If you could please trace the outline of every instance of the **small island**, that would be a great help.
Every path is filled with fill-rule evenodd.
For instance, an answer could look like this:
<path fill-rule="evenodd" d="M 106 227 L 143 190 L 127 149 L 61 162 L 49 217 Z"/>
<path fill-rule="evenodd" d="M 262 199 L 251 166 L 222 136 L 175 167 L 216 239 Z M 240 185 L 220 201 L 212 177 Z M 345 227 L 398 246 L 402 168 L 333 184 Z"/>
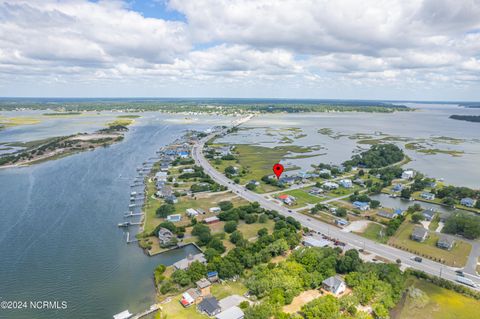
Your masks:
<path fill-rule="evenodd" d="M 479 116 L 469 115 L 451 115 L 449 118 L 457 120 L 459 120 L 471 122 L 480 122 L 480 114 Z"/>
<path fill-rule="evenodd" d="M 124 132 L 128 131 L 127 126 L 134 122 L 130 119 L 119 119 L 106 124 L 108 127 L 92 133 L 80 133 L 67 136 L 55 137 L 39 140 L 27 142 L 16 142 L 4 144 L 6 146 L 20 148 L 17 152 L 4 155 L 0 157 L 0 167 L 7 167 L 29 165 L 42 162 L 48 160 L 58 159 L 75 153 L 94 149 L 98 147 L 104 147 L 123 140 L 124 136 Z"/>

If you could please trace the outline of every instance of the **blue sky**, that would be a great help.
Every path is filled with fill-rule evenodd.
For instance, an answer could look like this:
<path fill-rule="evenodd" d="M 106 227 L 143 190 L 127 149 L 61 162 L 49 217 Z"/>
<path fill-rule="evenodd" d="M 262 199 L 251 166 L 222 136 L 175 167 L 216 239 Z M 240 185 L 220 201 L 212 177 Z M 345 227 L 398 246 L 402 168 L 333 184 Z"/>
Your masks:
<path fill-rule="evenodd" d="M 380 2 L 373 0 L 283 0 L 160 0 L 156 1 L 138 0 L 0 0 L 0 96 L 117 97 L 141 96 L 164 97 L 249 97 L 432 100 L 480 100 L 480 2 L 467 0 L 389 0 Z"/>

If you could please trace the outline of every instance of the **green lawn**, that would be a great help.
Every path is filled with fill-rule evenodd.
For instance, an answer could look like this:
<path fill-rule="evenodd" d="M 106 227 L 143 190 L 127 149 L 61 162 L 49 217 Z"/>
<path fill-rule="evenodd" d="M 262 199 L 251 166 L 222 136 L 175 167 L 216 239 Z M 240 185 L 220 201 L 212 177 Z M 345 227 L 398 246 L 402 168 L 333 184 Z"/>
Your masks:
<path fill-rule="evenodd" d="M 273 230 L 274 224 L 273 220 L 269 220 L 265 223 L 261 223 L 257 222 L 252 224 L 247 224 L 242 221 L 240 221 L 238 228 L 239 231 L 243 234 L 245 239 L 249 239 L 257 236 L 258 231 L 262 228 L 267 228 L 271 233 Z"/>
<path fill-rule="evenodd" d="M 296 208 L 305 206 L 308 204 L 315 204 L 323 200 L 324 198 L 319 197 L 309 194 L 307 190 L 299 189 L 295 190 L 277 193 L 279 194 L 277 195 L 286 194 L 290 195 L 296 198 L 296 202 L 294 206 L 293 204 L 291 207 Z"/>
<path fill-rule="evenodd" d="M 360 235 L 364 237 L 378 242 L 385 243 L 386 243 L 387 239 L 388 239 L 385 234 L 386 227 L 380 224 L 374 223 L 370 223 L 367 227 L 363 233 L 357 233 Z M 381 231 L 382 231 L 383 236 L 380 235 Z"/>
<path fill-rule="evenodd" d="M 310 148 L 292 145 L 284 146 L 278 146 L 271 148 L 261 146 L 242 144 L 237 144 L 234 151 L 238 154 L 234 156 L 239 160 L 227 161 L 222 161 L 221 164 L 215 164 L 215 160 L 211 160 L 211 164 L 218 170 L 223 173 L 225 168 L 228 166 L 235 166 L 248 171 L 245 175 L 240 177 L 240 183 L 244 184 L 251 180 L 261 181 L 262 176 L 273 174 L 272 169 L 272 165 L 278 162 L 291 152 L 294 154 L 300 154 L 310 152 Z M 261 182 L 261 185 L 257 187 L 256 191 L 259 193 L 271 192 L 272 191 L 279 190 L 279 188 L 271 186 Z"/>
<path fill-rule="evenodd" d="M 356 191 L 359 191 L 363 189 L 363 188 L 357 185 L 355 185 L 351 188 L 349 188 L 339 187 L 339 188 L 335 190 L 329 191 L 329 192 L 325 194 L 330 197 L 338 197 L 347 195 L 352 194 Z"/>
<path fill-rule="evenodd" d="M 214 284 L 211 288 L 211 292 L 213 296 L 214 296 L 219 300 L 234 294 L 242 296 L 242 295 L 246 293 L 248 289 L 244 286 L 242 282 L 240 281 L 232 282 L 234 281 L 229 281 L 223 284 L 217 283 L 219 284 Z"/>
<path fill-rule="evenodd" d="M 405 302 L 392 319 L 409 319 L 413 318 L 418 319 L 475 319 L 479 317 L 480 309 L 480 301 L 462 295 L 451 290 L 445 289 L 425 281 L 414 278 L 408 278 L 408 286 L 412 286 L 422 291 L 421 297 L 414 295 L 407 294 Z"/>
<path fill-rule="evenodd" d="M 410 239 L 410 236 L 415 226 L 414 224 L 406 220 L 399 228 L 394 236 L 390 238 L 388 243 L 392 246 L 406 250 L 418 255 L 435 260 L 443 259 L 446 265 L 458 267 L 463 267 L 465 264 L 472 248 L 470 244 L 460 240 L 456 240 L 454 247 L 450 251 L 436 247 L 439 236 L 436 234 L 431 232 L 428 238 L 422 243 Z"/>

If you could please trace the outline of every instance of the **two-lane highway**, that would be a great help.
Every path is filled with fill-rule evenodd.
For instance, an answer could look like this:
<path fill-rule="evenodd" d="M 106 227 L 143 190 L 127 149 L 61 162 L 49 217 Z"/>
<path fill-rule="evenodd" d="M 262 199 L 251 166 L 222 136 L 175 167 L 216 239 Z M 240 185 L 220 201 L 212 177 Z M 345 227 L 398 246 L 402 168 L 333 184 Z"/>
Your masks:
<path fill-rule="evenodd" d="M 422 262 L 417 262 L 412 259 L 417 256 L 410 253 L 394 248 L 390 246 L 381 244 L 349 232 L 343 232 L 338 228 L 302 214 L 288 209 L 266 198 L 259 194 L 249 191 L 244 187 L 234 183 L 224 175 L 216 170 L 207 160 L 203 154 L 204 143 L 216 135 L 212 134 L 200 140 L 193 146 L 192 155 L 197 165 L 203 167 L 205 172 L 209 175 L 219 184 L 225 186 L 238 195 L 251 202 L 257 202 L 265 209 L 277 211 L 285 216 L 292 216 L 304 226 L 315 231 L 323 233 L 346 243 L 355 248 L 364 250 L 385 258 L 394 262 L 400 258 L 402 265 L 421 270 L 431 275 L 440 276 L 448 280 L 455 281 L 457 275 L 454 268 L 446 266 L 424 258 Z M 480 284 L 480 277 L 469 274 L 464 274 L 478 285 Z"/>

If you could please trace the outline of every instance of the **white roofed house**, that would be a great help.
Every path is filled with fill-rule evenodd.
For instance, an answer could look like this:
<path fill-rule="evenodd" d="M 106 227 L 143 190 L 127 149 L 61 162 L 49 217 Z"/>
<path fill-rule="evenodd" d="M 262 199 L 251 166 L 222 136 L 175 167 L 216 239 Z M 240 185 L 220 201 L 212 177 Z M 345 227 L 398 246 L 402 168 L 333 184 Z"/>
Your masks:
<path fill-rule="evenodd" d="M 413 179 L 411 178 L 415 177 L 415 172 L 412 170 L 406 170 L 402 172 L 402 174 L 401 178 L 404 179 Z"/>
<path fill-rule="evenodd" d="M 187 216 L 191 217 L 195 217 L 199 215 L 199 214 L 196 210 L 192 208 L 188 208 L 187 210 L 186 208 L 186 212 Z"/>
<path fill-rule="evenodd" d="M 353 183 L 352 180 L 348 179 L 343 179 L 339 181 L 339 183 L 342 187 L 347 188 L 351 188 L 353 187 Z"/>
<path fill-rule="evenodd" d="M 325 189 L 329 190 L 338 189 L 339 185 L 337 183 L 331 182 L 326 182 L 321 186 Z"/>

